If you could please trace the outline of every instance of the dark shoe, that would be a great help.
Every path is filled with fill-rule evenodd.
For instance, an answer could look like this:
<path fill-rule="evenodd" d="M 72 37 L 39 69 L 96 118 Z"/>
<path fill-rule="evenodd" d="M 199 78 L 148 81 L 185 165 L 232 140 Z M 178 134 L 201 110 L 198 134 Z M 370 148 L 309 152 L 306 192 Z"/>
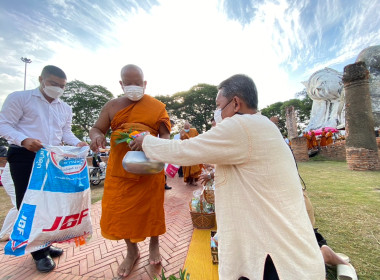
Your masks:
<path fill-rule="evenodd" d="M 52 271 L 55 267 L 56 265 L 52 258 L 49 256 L 48 256 L 38 260 L 35 260 L 36 267 L 38 271 L 46 273 Z"/>
<path fill-rule="evenodd" d="M 173 188 L 167 185 L 165 185 L 165 190 L 169 190 Z"/>
<path fill-rule="evenodd" d="M 49 249 L 49 254 L 51 258 L 55 258 L 61 256 L 63 253 L 63 249 L 53 246 L 50 246 Z"/>

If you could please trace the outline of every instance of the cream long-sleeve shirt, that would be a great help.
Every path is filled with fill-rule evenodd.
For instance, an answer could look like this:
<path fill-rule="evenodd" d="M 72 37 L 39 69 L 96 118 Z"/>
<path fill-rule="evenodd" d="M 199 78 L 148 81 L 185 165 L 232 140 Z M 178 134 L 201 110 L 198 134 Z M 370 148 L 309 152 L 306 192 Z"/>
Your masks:
<path fill-rule="evenodd" d="M 219 243 L 219 280 L 233 280 L 243 276 L 247 277 L 251 280 L 262 280 L 266 255 L 271 256 L 281 280 L 320 280 L 325 279 L 324 261 L 318 245 L 308 216 L 303 198 L 301 185 L 293 156 L 276 126 L 266 116 L 246 114 L 224 119 L 220 124 L 208 131 L 194 138 L 182 141 L 169 141 L 151 136 L 144 137 L 143 150 L 149 158 L 184 166 L 188 166 L 200 163 L 216 164 L 215 181 L 215 201 Z"/>

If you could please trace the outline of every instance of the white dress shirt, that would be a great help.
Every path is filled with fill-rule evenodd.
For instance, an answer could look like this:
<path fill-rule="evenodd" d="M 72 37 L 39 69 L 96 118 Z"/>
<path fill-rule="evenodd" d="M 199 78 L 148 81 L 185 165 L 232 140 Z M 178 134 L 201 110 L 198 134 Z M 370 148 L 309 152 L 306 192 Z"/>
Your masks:
<path fill-rule="evenodd" d="M 12 93 L 7 96 L 0 113 L 0 136 L 6 139 L 11 144 L 21 146 L 21 142 L 27 138 L 32 138 L 40 140 L 44 144 L 57 146 L 63 143 L 70 145 L 76 146 L 80 141 L 71 131 L 72 111 L 70 106 L 58 98 L 50 103 L 47 101 L 38 88 L 33 90 L 17 91 Z"/>

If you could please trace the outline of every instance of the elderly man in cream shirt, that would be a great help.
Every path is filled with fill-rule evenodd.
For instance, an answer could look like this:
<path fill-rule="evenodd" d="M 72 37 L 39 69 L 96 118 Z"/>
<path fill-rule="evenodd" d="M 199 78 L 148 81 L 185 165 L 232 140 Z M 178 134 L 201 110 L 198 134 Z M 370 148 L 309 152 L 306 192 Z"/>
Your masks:
<path fill-rule="evenodd" d="M 299 178 L 294 159 L 277 127 L 267 117 L 257 114 L 257 89 L 252 79 L 244 75 L 235 75 L 219 84 L 216 100 L 217 109 L 215 115 L 216 127 L 194 138 L 182 141 L 169 141 L 148 135 L 139 137 L 131 144 L 132 149 L 144 151 L 149 158 L 185 166 L 205 162 L 216 165 L 215 180 L 215 201 L 219 243 L 219 280 L 234 280 L 244 276 L 252 280 L 272 279 L 291 280 L 320 280 L 325 279 L 324 261 L 319 248 L 306 210 Z"/>

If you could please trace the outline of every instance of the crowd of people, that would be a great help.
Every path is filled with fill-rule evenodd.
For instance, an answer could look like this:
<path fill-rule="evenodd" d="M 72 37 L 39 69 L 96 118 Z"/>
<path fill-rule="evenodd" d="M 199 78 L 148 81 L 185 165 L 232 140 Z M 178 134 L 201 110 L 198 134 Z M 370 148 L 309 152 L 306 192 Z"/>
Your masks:
<path fill-rule="evenodd" d="M 258 94 L 255 84 L 251 78 L 245 75 L 233 75 L 219 84 L 213 121 L 215 125 L 207 132 L 200 134 L 186 122 L 177 142 L 170 139 L 171 123 L 164 104 L 145 93 L 147 85 L 142 69 L 136 65 L 128 64 L 121 69 L 119 84 L 125 94 L 110 101 L 103 106 L 98 119 L 90 130 L 91 148 L 95 153 L 106 147 L 106 133 L 111 127 L 110 150 L 104 187 L 100 224 L 102 236 L 109 240 L 125 240 L 127 255 L 117 270 L 120 277 L 128 276 L 140 254 L 137 243 L 149 238 L 149 261 L 153 266 L 161 262 L 159 236 L 165 233 L 164 193 L 167 185 L 164 172 L 148 175 L 134 174 L 126 171 L 122 165 L 123 156 L 130 151 L 144 151 L 149 158 L 182 166 L 184 181 L 190 186 L 196 186 L 199 179 L 202 184 L 212 178 L 215 182 L 215 210 L 218 228 L 219 248 L 219 280 L 244 279 L 259 280 L 292 279 L 307 279 L 320 280 L 325 279 L 325 263 L 338 264 L 337 260 L 328 262 L 326 255 L 335 256 L 325 247 L 319 245 L 307 209 L 303 190 L 293 155 L 276 125 L 264 116 L 257 114 Z M 89 144 L 78 140 L 71 131 L 71 108 L 59 98 L 62 94 L 66 83 L 66 75 L 60 68 L 46 65 L 39 78 L 40 86 L 33 90 L 14 92 L 7 97 L 0 113 L 0 136 L 6 138 L 11 144 L 7 155 L 10 174 L 14 184 L 16 208 L 20 208 L 27 186 L 36 152 L 45 144 L 54 145 L 66 144 L 81 147 Z M 38 271 L 48 272 L 54 269 L 55 263 L 53 259 L 61 255 L 64 250 L 50 246 L 32 253 Z M 128 132 L 131 128 L 145 133 L 128 144 L 116 144 L 120 132 Z M 210 174 L 201 174 L 202 163 L 214 166 Z M 345 260 L 339 260 L 343 265 L 348 265 Z M 329 135 L 326 131 L 326 146 Z"/>
<path fill-rule="evenodd" d="M 334 143 L 333 135 L 334 135 L 331 129 L 325 130 L 325 128 L 322 128 L 321 134 L 317 136 L 314 130 L 306 131 L 305 131 L 303 135 L 307 140 L 307 144 L 308 150 L 317 149 L 330 145 Z"/>

